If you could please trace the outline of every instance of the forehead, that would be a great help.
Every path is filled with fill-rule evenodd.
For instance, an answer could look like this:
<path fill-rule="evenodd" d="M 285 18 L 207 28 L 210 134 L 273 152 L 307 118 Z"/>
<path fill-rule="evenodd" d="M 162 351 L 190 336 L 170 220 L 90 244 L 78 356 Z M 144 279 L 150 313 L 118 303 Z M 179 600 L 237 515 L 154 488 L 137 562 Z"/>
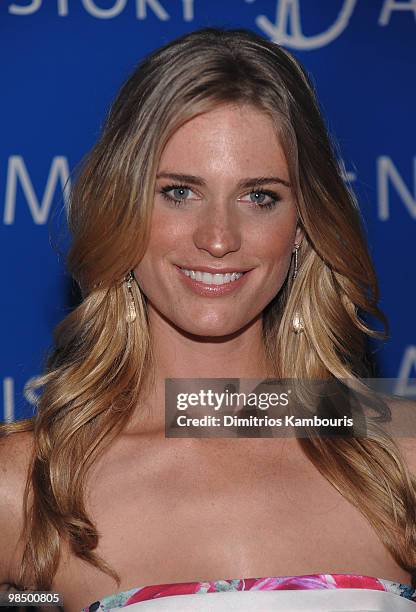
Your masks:
<path fill-rule="evenodd" d="M 246 105 L 227 104 L 219 106 L 207 112 L 194 117 L 179 127 L 169 140 L 161 156 L 159 167 L 161 171 L 179 169 L 191 173 L 200 174 L 204 169 L 207 173 L 214 172 L 222 174 L 226 171 L 237 174 L 258 176 L 278 169 L 286 175 L 282 178 L 288 179 L 287 165 L 285 155 L 277 134 L 277 130 L 271 118 L 259 109 Z"/>

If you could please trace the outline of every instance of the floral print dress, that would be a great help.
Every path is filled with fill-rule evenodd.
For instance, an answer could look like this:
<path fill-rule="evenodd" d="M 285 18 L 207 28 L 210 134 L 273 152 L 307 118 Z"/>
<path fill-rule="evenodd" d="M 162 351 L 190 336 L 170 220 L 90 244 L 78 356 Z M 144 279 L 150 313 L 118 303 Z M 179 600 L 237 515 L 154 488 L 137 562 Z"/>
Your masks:
<path fill-rule="evenodd" d="M 83 608 L 81 612 L 107 612 L 115 608 L 123 608 L 133 604 L 159 598 L 190 594 L 205 594 L 235 591 L 256 591 L 322 589 L 365 589 L 389 592 L 414 602 L 416 612 L 416 589 L 407 585 L 383 579 L 366 576 L 346 574 L 312 574 L 310 575 L 239 579 L 181 583 L 165 584 L 138 587 L 105 597 Z"/>

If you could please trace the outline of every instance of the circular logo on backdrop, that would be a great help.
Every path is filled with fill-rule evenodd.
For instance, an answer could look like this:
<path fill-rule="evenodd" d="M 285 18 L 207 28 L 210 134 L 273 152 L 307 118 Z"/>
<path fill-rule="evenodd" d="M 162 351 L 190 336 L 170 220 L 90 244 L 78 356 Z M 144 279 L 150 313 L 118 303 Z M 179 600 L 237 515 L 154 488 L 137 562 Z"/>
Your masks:
<path fill-rule="evenodd" d="M 322 47 L 327 45 L 339 37 L 346 28 L 357 4 L 357 0 L 344 0 L 338 14 L 333 22 L 324 30 L 316 34 L 310 35 L 304 35 L 302 25 L 301 0 L 277 0 L 276 4 L 275 23 L 274 23 L 264 15 L 259 15 L 256 19 L 256 25 L 268 36 L 275 42 L 289 48 L 303 50 L 310 50 Z M 254 3 L 254 0 L 246 0 L 246 2 Z"/>

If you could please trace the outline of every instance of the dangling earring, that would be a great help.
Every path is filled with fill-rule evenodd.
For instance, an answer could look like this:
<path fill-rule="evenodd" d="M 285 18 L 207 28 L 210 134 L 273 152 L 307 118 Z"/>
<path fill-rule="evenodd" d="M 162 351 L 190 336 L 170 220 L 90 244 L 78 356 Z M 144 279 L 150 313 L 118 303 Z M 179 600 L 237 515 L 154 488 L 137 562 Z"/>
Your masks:
<path fill-rule="evenodd" d="M 300 244 L 298 243 L 299 244 L 295 244 L 294 252 L 295 260 L 294 270 L 293 272 L 292 281 L 294 281 L 297 276 L 298 270 L 298 249 L 300 248 Z"/>
<path fill-rule="evenodd" d="M 292 326 L 294 333 L 298 334 L 303 332 L 304 330 L 303 320 L 299 312 L 295 312 L 292 321 Z M 300 247 L 300 243 L 295 244 L 294 253 L 295 258 L 294 269 L 292 279 L 292 283 L 296 279 L 298 272 L 298 250 Z"/>
<path fill-rule="evenodd" d="M 294 333 L 298 334 L 303 332 L 304 330 L 303 320 L 301 316 L 298 312 L 295 312 L 295 313 L 292 320 L 292 326 Z"/>
<path fill-rule="evenodd" d="M 135 305 L 133 292 L 132 288 L 132 284 L 134 280 L 134 276 L 131 270 L 126 276 L 125 279 L 129 296 L 128 313 L 126 317 L 127 322 L 130 323 L 134 322 L 136 318 L 136 309 Z"/>

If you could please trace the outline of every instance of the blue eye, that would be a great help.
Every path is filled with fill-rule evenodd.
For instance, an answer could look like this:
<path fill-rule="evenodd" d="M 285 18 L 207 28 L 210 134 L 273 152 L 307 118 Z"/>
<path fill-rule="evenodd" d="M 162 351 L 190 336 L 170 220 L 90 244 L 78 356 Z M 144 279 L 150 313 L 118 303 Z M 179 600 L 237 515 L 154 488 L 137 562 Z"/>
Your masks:
<path fill-rule="evenodd" d="M 254 207 L 261 209 L 271 209 L 275 207 L 277 203 L 281 198 L 279 196 L 276 192 L 269 190 L 259 189 L 249 193 L 250 200 L 254 205 Z"/>
<path fill-rule="evenodd" d="M 160 191 L 161 195 L 168 201 L 175 204 L 175 206 L 179 206 L 188 199 L 189 193 L 193 193 L 191 189 L 184 185 L 170 185 L 163 187 Z M 169 192 L 174 192 L 170 196 Z"/>
<path fill-rule="evenodd" d="M 265 200 L 267 196 L 266 195 L 263 191 L 255 191 L 257 192 L 252 192 L 250 193 L 250 197 L 253 196 L 252 201 L 257 204 L 263 205 Z"/>
<path fill-rule="evenodd" d="M 186 199 L 186 196 L 189 191 L 191 191 L 187 188 L 183 187 L 177 187 L 173 189 L 172 188 L 174 199 L 177 200 Z"/>

